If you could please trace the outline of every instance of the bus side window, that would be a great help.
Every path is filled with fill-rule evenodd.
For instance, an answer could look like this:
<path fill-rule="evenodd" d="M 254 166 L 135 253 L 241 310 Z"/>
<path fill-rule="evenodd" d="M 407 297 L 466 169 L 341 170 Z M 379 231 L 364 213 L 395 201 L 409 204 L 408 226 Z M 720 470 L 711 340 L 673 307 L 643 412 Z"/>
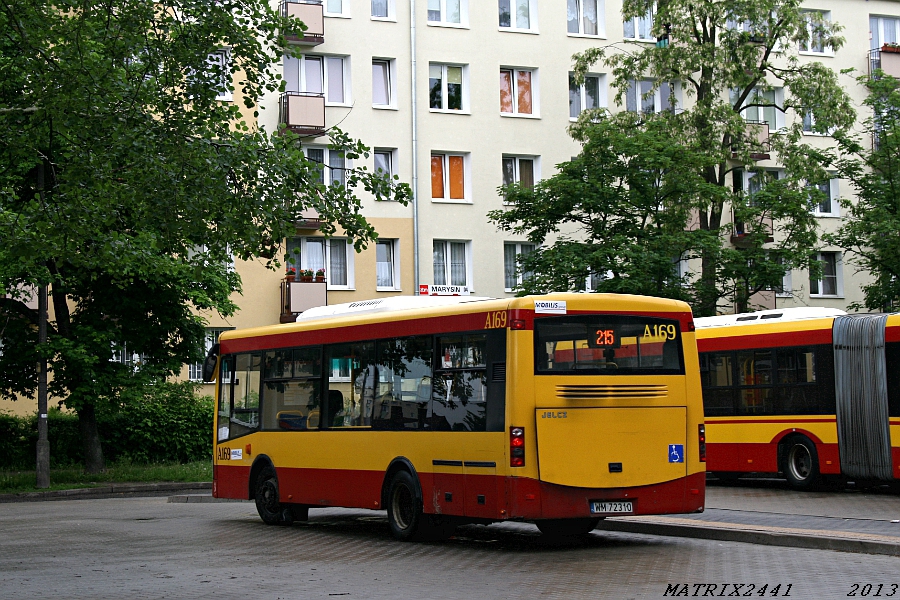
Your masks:
<path fill-rule="evenodd" d="M 375 342 L 357 342 L 331 345 L 327 349 L 327 363 L 331 368 L 328 379 L 327 406 L 322 414 L 326 415 L 324 425 L 331 428 L 371 427 L 374 404 L 376 379 L 375 356 Z"/>
<path fill-rule="evenodd" d="M 443 336 L 438 338 L 438 364 L 432 383 L 432 428 L 439 430 L 462 431 L 487 431 L 486 411 L 487 393 L 485 354 L 487 338 L 486 334 L 462 335 Z"/>
<path fill-rule="evenodd" d="M 265 354 L 265 387 L 263 401 L 262 428 L 268 430 L 309 430 L 318 428 L 322 381 L 321 364 L 321 346 L 270 351 Z"/>
<path fill-rule="evenodd" d="M 258 352 L 251 354 L 240 354 L 235 357 L 235 383 L 233 387 L 233 396 L 232 409 L 230 417 L 230 426 L 229 439 L 252 432 L 259 428 L 260 393 L 261 373 L 261 356 Z"/>
<path fill-rule="evenodd" d="M 220 361 L 220 373 L 218 379 L 219 388 L 217 429 L 217 441 L 223 441 L 229 439 L 230 435 L 230 421 L 232 405 L 232 391 L 235 381 L 232 379 L 234 356 L 223 356 Z"/>
<path fill-rule="evenodd" d="M 384 430 L 415 430 L 427 428 L 431 414 L 433 338 L 429 335 L 380 341 L 378 345 L 378 388 L 376 393 L 373 420 L 373 427 Z"/>
<path fill-rule="evenodd" d="M 889 342 L 885 344 L 885 357 L 887 368 L 887 388 L 888 396 L 889 416 L 894 417 L 900 417 L 900 368 L 900 342 Z"/>

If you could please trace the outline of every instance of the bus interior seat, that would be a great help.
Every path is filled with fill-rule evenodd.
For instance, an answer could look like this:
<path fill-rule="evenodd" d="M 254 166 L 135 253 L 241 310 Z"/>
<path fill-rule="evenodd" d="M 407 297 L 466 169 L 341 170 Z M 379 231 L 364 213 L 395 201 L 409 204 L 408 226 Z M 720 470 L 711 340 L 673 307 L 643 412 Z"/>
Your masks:
<path fill-rule="evenodd" d="M 291 430 L 300 430 L 308 428 L 308 416 L 299 411 L 287 410 L 283 411 L 279 411 L 276 416 L 276 420 L 280 429 Z"/>
<path fill-rule="evenodd" d="M 306 423 L 307 429 L 318 429 L 319 427 L 320 412 L 318 409 L 310 410 Z"/>
<path fill-rule="evenodd" d="M 417 386 L 415 400 L 417 403 L 430 402 L 432 394 L 432 387 L 431 378 L 427 376 L 423 376 Z"/>

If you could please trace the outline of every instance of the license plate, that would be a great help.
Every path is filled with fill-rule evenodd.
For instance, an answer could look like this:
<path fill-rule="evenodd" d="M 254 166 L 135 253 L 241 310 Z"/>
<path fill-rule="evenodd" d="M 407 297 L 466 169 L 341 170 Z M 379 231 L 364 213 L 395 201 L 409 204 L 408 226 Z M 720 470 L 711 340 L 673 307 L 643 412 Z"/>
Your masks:
<path fill-rule="evenodd" d="M 591 501 L 591 512 L 596 514 L 603 513 L 633 513 L 633 503 L 630 501 L 603 501 L 605 502 Z"/>

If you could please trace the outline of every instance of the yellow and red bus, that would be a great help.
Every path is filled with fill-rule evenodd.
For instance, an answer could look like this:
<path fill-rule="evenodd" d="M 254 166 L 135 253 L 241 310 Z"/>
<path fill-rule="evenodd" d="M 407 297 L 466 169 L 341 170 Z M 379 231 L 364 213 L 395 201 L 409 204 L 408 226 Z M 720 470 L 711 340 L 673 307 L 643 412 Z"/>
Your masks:
<path fill-rule="evenodd" d="M 213 493 L 216 498 L 253 499 L 264 523 L 275 524 L 307 519 L 310 507 L 347 507 L 387 510 L 391 532 L 399 539 L 447 536 L 457 524 L 517 520 L 535 522 L 543 533 L 569 536 L 593 530 L 604 516 L 702 512 L 705 498 L 704 431 L 695 337 L 691 309 L 683 302 L 634 296 L 566 293 L 508 299 L 425 297 L 397 297 L 309 309 L 294 323 L 223 333 L 207 364 L 219 355 Z"/>
<path fill-rule="evenodd" d="M 708 470 L 730 479 L 742 473 L 783 473 L 791 486 L 798 489 L 814 488 L 824 476 L 836 476 L 855 481 L 889 481 L 900 478 L 900 315 L 846 315 L 843 311 L 817 308 L 795 308 L 696 319 L 708 440 Z"/>

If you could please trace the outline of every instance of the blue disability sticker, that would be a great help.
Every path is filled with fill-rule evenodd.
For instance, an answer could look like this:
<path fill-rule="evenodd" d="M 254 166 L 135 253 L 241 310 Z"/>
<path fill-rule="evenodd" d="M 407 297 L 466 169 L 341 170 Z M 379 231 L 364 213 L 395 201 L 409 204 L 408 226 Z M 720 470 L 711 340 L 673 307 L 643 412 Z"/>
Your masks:
<path fill-rule="evenodd" d="M 684 446 L 681 444 L 670 444 L 668 447 L 668 462 L 673 463 L 684 463 Z"/>

